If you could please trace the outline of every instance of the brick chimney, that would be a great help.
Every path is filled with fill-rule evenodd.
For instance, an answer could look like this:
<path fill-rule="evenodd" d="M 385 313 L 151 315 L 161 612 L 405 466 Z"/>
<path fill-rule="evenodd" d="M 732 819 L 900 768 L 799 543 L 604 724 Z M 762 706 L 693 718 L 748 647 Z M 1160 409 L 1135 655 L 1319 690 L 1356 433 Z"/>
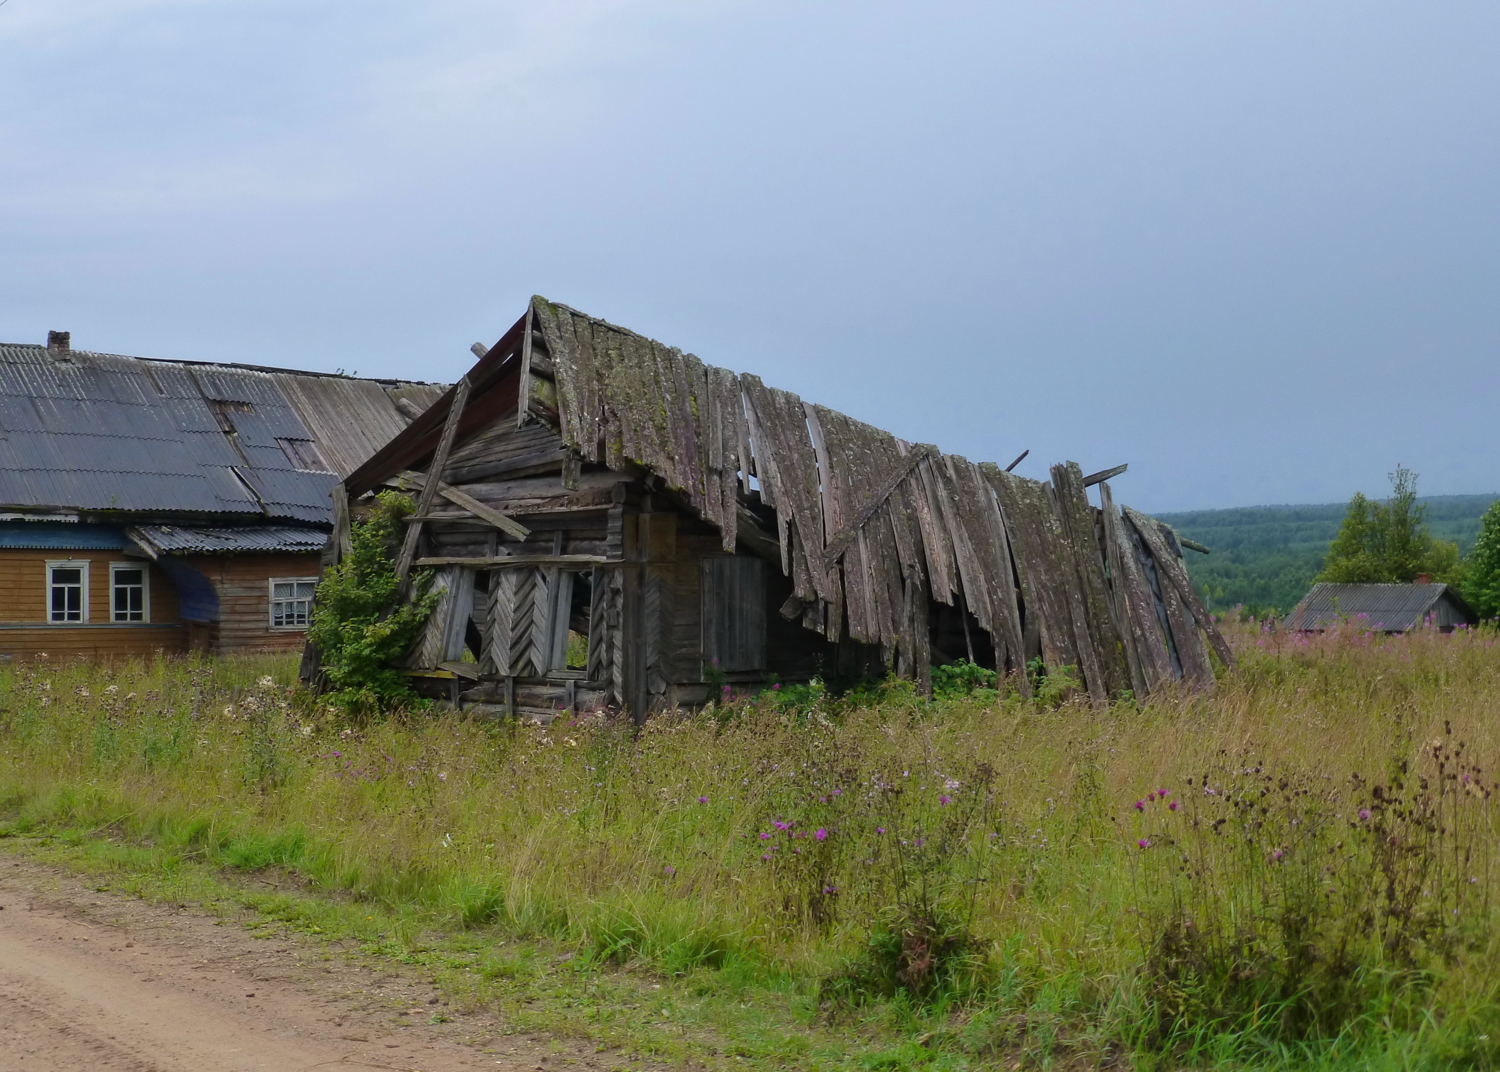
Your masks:
<path fill-rule="evenodd" d="M 1423 572 L 1416 574 L 1414 583 L 1419 584 L 1428 584 L 1432 583 L 1432 578 L 1430 573 Z"/>
<path fill-rule="evenodd" d="M 70 332 L 64 331 L 48 330 L 47 349 L 50 355 L 68 361 L 71 350 Z"/>

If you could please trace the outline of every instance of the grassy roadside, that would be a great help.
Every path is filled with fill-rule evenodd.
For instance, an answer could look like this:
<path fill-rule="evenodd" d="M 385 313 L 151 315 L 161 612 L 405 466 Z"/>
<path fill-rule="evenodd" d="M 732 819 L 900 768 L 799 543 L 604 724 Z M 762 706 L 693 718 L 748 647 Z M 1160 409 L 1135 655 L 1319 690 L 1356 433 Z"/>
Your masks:
<path fill-rule="evenodd" d="M 603 719 L 546 727 L 496 727 L 438 715 L 349 727 L 289 688 L 289 662 L 239 660 L 103 667 L 31 665 L 0 670 L 0 845 L 43 855 L 145 896 L 254 910 L 264 920 L 422 966 L 458 999 L 504 1010 L 518 1029 L 584 1037 L 660 1059 L 720 1066 L 824 1069 L 1032 1067 L 1495 1068 L 1500 841 L 1488 772 L 1500 757 L 1500 647 L 1492 634 L 1382 638 L 1352 631 L 1312 641 L 1245 631 L 1235 638 L 1244 664 L 1210 696 L 1166 698 L 1148 708 L 1041 707 L 992 693 L 927 705 L 897 684 L 857 703 L 764 696 L 687 719 L 657 721 L 641 737 Z M 254 878 L 291 874 L 302 889 L 270 891 Z"/>
<path fill-rule="evenodd" d="M 87 878 L 93 886 L 157 903 L 189 905 L 210 915 L 237 920 L 263 938 L 288 931 L 317 939 L 330 954 L 399 962 L 429 975 L 460 1012 L 481 1010 L 504 1017 L 506 1033 L 584 1039 L 619 1055 L 707 1068 L 838 1070 L 921 1067 L 937 1070 L 975 1067 L 967 1057 L 933 1051 L 901 1021 L 843 1019 L 834 1024 L 819 1016 L 817 997 L 792 979 L 741 978 L 711 969 L 666 974 L 639 963 L 623 965 L 591 949 L 539 938 L 522 939 L 493 926 L 457 930 L 433 929 L 428 915 L 328 894 L 278 866 L 257 866 L 267 847 L 250 839 L 229 844 L 220 858 L 209 862 L 201 853 L 149 840 L 125 840 L 107 828 L 70 827 L 23 835 L 0 829 L 0 851 L 61 867 Z"/>

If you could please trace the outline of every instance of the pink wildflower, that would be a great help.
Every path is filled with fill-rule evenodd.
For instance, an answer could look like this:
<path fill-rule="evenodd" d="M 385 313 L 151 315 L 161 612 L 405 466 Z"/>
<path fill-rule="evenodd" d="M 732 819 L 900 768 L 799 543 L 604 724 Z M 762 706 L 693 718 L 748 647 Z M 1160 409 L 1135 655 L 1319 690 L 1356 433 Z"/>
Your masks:
<path fill-rule="evenodd" d="M 1144 850 L 1149 848 L 1151 844 L 1150 840 L 1147 838 L 1141 838 L 1136 841 L 1137 847 Z"/>
<path fill-rule="evenodd" d="M 1137 800 L 1132 807 L 1139 811 L 1143 811 L 1145 807 L 1145 800 Z"/>
<path fill-rule="evenodd" d="M 1175 800 L 1170 801 L 1168 805 L 1168 809 L 1172 811 L 1177 811 L 1180 807 L 1179 802 Z"/>
<path fill-rule="evenodd" d="M 825 841 L 828 835 L 826 829 L 820 827 L 815 833 L 815 838 L 819 841 Z"/>
<path fill-rule="evenodd" d="M 945 806 L 951 803 L 951 798 L 946 795 L 941 795 L 939 799 L 940 806 Z"/>
<path fill-rule="evenodd" d="M 1358 816 L 1361 821 L 1368 821 L 1371 817 L 1371 813 L 1369 809 L 1361 808 L 1358 813 Z"/>
<path fill-rule="evenodd" d="M 709 802 L 709 798 L 706 796 L 699 796 L 696 801 L 701 805 L 705 805 Z"/>

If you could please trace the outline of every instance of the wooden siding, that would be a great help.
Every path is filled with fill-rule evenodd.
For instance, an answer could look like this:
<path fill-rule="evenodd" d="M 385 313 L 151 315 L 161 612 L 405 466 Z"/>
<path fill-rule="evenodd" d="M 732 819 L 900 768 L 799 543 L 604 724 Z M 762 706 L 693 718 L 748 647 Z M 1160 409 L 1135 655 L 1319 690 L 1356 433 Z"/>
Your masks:
<path fill-rule="evenodd" d="M 723 672 L 766 670 L 766 587 L 764 582 L 765 562 L 755 557 L 718 555 L 702 558 L 702 615 L 703 659 Z"/>
<path fill-rule="evenodd" d="M 186 650 L 186 632 L 180 621 L 175 586 L 145 559 L 129 558 L 119 551 L 0 550 L 0 656 L 29 657 L 44 653 L 51 657 L 119 657 Z M 47 562 L 63 560 L 89 562 L 88 624 L 64 624 L 47 622 Z M 110 619 L 110 564 L 126 563 L 148 569 L 150 589 L 150 623 L 113 623 Z"/>
<path fill-rule="evenodd" d="M 211 580 L 219 595 L 220 619 L 216 626 L 215 649 L 223 653 L 260 651 L 301 651 L 305 641 L 304 630 L 271 629 L 269 583 L 272 577 L 318 577 L 320 556 L 313 554 L 301 555 L 258 555 L 187 558 L 188 562 Z"/>

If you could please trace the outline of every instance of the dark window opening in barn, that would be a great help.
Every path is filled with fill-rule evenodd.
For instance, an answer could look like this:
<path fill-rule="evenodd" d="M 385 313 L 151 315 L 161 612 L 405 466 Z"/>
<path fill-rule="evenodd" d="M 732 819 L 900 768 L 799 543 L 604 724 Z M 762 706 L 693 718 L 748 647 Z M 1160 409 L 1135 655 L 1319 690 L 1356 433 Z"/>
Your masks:
<path fill-rule="evenodd" d="M 49 622 L 86 622 L 87 588 L 87 565 L 83 563 L 48 563 L 49 603 Z"/>
<path fill-rule="evenodd" d="M 593 576 L 592 571 L 573 574 L 570 603 L 565 626 L 567 632 L 564 665 L 564 669 L 586 671 L 590 628 L 590 610 L 592 603 Z"/>
<path fill-rule="evenodd" d="M 991 635 L 981 627 L 975 615 L 969 610 L 960 596 L 954 605 L 935 603 L 930 614 L 930 650 L 933 663 L 942 665 L 965 661 L 990 669 L 997 669 L 995 649 Z"/>
<path fill-rule="evenodd" d="M 766 605 L 765 564 L 760 558 L 745 556 L 713 556 L 702 559 L 702 649 L 704 662 L 722 672 L 739 672 L 766 669 Z"/>

